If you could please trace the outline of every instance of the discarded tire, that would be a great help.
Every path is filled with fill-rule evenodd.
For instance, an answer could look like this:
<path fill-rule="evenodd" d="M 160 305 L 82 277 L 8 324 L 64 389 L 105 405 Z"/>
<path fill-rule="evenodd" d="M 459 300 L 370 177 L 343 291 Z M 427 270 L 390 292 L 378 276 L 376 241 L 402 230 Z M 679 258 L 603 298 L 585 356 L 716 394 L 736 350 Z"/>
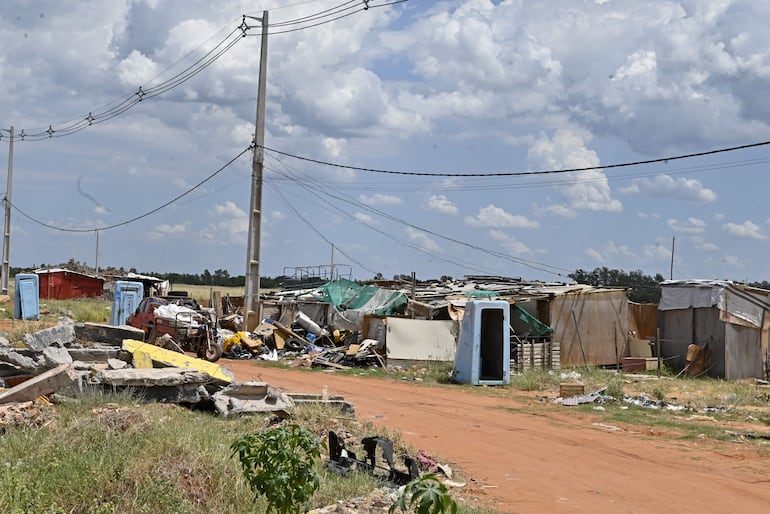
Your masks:
<path fill-rule="evenodd" d="M 285 347 L 290 350 L 294 351 L 298 351 L 302 350 L 304 346 L 303 342 L 295 338 L 289 338 L 285 343 Z"/>

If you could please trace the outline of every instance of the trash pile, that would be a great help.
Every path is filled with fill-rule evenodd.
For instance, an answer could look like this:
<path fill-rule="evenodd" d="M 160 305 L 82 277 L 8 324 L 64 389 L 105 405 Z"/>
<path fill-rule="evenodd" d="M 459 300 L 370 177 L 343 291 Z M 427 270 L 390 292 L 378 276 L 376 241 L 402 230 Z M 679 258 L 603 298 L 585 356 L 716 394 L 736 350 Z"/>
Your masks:
<path fill-rule="evenodd" d="M 39 426 L 50 421 L 43 399 L 57 400 L 86 390 L 133 391 L 146 401 L 168 402 L 211 411 L 223 416 L 260 412 L 273 412 L 285 416 L 295 403 L 291 395 L 276 391 L 263 382 L 237 382 L 228 369 L 211 362 L 142 342 L 144 331 L 128 326 L 116 326 L 88 323 L 76 323 L 64 317 L 56 326 L 25 335 L 20 343 L 13 344 L 0 336 L 0 383 L 5 389 L 0 391 L 0 424 Z M 324 401 L 311 395 L 298 395 L 298 401 Z M 334 398 L 335 404 L 345 404 L 342 398 Z"/>
<path fill-rule="evenodd" d="M 288 325 L 270 318 L 265 319 L 251 332 L 240 330 L 235 332 L 221 328 L 219 332 L 223 339 L 223 357 L 233 359 L 257 359 L 273 361 L 283 360 L 288 361 L 291 367 L 306 367 L 321 366 L 338 369 L 345 369 L 353 367 L 385 367 L 385 353 L 384 342 L 376 339 L 362 339 L 359 330 L 322 328 L 301 311 L 297 311 L 292 323 Z"/>

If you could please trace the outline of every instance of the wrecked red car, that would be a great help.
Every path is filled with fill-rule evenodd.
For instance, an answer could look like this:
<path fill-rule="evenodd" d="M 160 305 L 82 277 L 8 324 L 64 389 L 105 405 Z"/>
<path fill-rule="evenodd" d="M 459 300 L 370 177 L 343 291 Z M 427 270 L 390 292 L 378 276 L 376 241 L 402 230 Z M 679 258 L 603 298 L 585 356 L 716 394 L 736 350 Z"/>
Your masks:
<path fill-rule="evenodd" d="M 158 297 L 149 297 L 142 300 L 134 313 L 128 317 L 127 323 L 133 327 L 142 329 L 145 334 L 145 340 L 149 343 L 176 351 L 195 353 L 198 357 L 214 363 L 221 357 L 223 349 L 223 343 L 217 333 L 217 324 L 215 316 L 212 311 L 203 309 L 195 310 L 174 299 L 170 300 Z"/>

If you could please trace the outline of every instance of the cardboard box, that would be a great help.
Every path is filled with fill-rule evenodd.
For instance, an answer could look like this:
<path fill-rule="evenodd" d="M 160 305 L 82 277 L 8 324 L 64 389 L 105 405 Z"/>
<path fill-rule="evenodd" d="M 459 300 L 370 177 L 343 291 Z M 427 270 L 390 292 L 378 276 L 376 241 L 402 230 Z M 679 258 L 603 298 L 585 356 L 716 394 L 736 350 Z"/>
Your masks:
<path fill-rule="evenodd" d="M 585 394 L 585 388 L 584 384 L 566 383 L 562 383 L 559 387 L 559 397 L 564 398 L 579 396 Z"/>

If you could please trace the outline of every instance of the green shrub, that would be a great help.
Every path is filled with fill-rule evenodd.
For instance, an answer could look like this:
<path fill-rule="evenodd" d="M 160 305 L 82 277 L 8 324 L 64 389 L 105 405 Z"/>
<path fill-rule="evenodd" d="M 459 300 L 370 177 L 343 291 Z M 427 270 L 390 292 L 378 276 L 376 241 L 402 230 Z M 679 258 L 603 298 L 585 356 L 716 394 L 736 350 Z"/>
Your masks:
<path fill-rule="evenodd" d="M 403 512 L 407 512 L 412 508 L 416 514 L 456 514 L 458 510 L 458 505 L 451 497 L 446 486 L 440 482 L 436 474 L 428 473 L 408 483 L 397 501 L 389 510 L 389 514 L 393 514 L 398 508 Z"/>
<path fill-rule="evenodd" d="M 310 498 L 319 487 L 319 477 L 314 466 L 314 460 L 320 457 L 321 442 L 313 433 L 296 424 L 289 424 L 242 437 L 231 444 L 232 456 L 238 455 L 244 477 L 257 498 L 264 495 L 268 503 L 268 513 L 290 514 L 304 512 Z"/>

